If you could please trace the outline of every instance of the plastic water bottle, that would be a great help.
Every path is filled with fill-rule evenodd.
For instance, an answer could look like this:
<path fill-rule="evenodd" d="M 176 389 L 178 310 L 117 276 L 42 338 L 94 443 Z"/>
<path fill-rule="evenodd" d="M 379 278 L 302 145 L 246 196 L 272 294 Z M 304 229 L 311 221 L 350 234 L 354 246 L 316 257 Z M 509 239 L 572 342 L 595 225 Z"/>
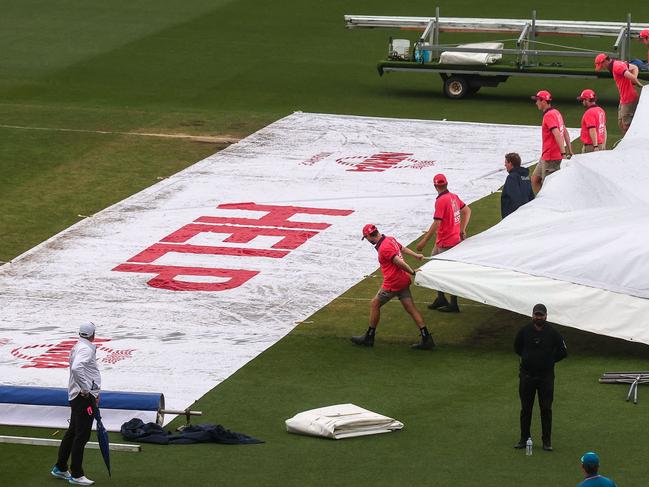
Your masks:
<path fill-rule="evenodd" d="M 530 436 L 526 442 L 526 456 L 531 456 L 533 453 L 533 442 Z"/>

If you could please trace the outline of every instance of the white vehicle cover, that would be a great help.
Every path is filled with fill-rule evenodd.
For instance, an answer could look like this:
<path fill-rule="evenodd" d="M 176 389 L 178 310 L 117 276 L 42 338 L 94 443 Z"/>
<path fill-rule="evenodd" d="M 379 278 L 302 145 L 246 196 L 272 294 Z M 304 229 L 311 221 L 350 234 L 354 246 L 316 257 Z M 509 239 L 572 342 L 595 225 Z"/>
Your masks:
<path fill-rule="evenodd" d="M 446 51 L 441 53 L 440 58 L 440 64 L 469 65 L 483 65 L 492 64 L 501 59 L 502 59 L 502 54 L 473 52 L 450 52 Z M 456 46 L 462 48 L 502 49 L 504 48 L 504 43 L 488 42 L 483 43 L 477 43 L 463 44 Z"/>
<path fill-rule="evenodd" d="M 301 412 L 286 421 L 287 432 L 336 439 L 340 439 L 384 433 L 402 429 L 404 424 L 392 418 L 373 412 L 352 404 L 340 404 Z"/>
<path fill-rule="evenodd" d="M 630 130 L 614 150 L 578 155 L 563 163 L 560 171 L 547 178 L 538 197 L 489 230 L 466 240 L 451 250 L 430 261 L 417 276 L 416 282 L 422 286 L 445 291 L 491 305 L 529 315 L 535 302 L 547 304 L 549 321 L 596 333 L 649 344 L 649 207 L 649 166 L 647 162 L 649 135 L 649 100 L 643 95 Z"/>

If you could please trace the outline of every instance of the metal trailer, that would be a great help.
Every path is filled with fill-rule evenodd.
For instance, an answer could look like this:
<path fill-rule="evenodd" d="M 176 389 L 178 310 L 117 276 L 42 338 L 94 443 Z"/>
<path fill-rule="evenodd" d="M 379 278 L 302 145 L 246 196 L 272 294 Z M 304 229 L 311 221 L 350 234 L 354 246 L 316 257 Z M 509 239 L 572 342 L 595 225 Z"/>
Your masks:
<path fill-rule="evenodd" d="M 569 48 L 561 50 L 537 48 L 544 43 L 537 41 L 537 37 L 543 35 L 601 37 L 616 38 L 611 51 L 605 54 L 628 61 L 631 50 L 631 39 L 637 36 L 644 26 L 631 23 L 631 14 L 625 22 L 564 21 L 538 19 L 534 10 L 531 19 L 501 19 L 440 17 L 438 6 L 435 17 L 401 17 L 345 15 L 346 28 L 392 28 L 422 31 L 413 51 L 420 54 L 418 60 L 408 60 L 391 59 L 379 62 L 377 66 L 380 75 L 391 72 L 437 73 L 442 77 L 444 94 L 455 100 L 476 93 L 482 86 L 495 87 L 512 76 L 576 78 L 611 78 L 610 71 L 599 72 L 583 66 L 567 67 L 555 65 L 543 66 L 539 60 L 544 57 L 592 58 L 599 52 L 587 49 Z M 442 45 L 439 37 L 442 32 L 491 33 L 517 34 L 515 48 L 491 49 Z M 512 64 L 462 65 L 443 64 L 439 62 L 441 52 L 486 53 L 491 54 L 512 55 L 516 58 Z M 431 61 L 425 61 L 421 53 L 431 51 Z M 649 72 L 640 72 L 640 79 L 649 80 Z"/>

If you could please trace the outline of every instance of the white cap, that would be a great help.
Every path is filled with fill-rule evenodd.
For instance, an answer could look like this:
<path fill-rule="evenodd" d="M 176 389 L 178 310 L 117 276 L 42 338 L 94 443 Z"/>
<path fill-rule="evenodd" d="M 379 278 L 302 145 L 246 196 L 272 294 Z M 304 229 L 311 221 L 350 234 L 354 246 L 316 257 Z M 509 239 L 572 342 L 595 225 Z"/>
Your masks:
<path fill-rule="evenodd" d="M 88 338 L 94 335 L 95 333 L 95 326 L 92 322 L 89 322 L 82 324 L 79 329 L 79 335 L 83 337 Z"/>

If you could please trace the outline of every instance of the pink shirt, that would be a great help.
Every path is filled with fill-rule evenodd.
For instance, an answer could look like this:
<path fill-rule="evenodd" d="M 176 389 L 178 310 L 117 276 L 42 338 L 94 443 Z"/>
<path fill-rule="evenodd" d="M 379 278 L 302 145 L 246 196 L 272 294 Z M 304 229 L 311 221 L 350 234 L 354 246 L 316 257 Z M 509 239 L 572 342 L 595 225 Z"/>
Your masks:
<path fill-rule="evenodd" d="M 460 232 L 460 228 L 461 218 L 460 211 L 465 205 L 457 195 L 447 191 L 439 194 L 435 202 L 435 208 L 434 219 L 440 221 L 437 231 L 436 246 L 445 248 L 449 248 L 455 246 L 461 241 Z"/>
<path fill-rule="evenodd" d="M 402 257 L 401 252 L 402 245 L 393 237 L 383 236 L 375 246 L 378 252 L 378 258 L 384 279 L 381 288 L 390 291 L 398 291 L 407 287 L 411 284 L 410 274 L 398 266 L 392 261 L 395 256 Z"/>
<path fill-rule="evenodd" d="M 561 149 L 558 144 L 552 131 L 556 127 L 559 131 L 561 138 L 564 138 L 565 126 L 561 113 L 556 109 L 551 107 L 544 111 L 542 123 L 542 154 L 541 159 L 545 161 L 561 160 L 563 157 L 561 153 Z"/>
<path fill-rule="evenodd" d="M 600 107 L 595 105 L 586 109 L 582 118 L 580 140 L 586 145 L 595 145 L 591 139 L 589 130 L 595 127 L 597 134 L 597 140 L 596 145 L 602 144 L 604 140 L 604 136 L 606 131 L 606 116 L 605 111 Z"/>
<path fill-rule="evenodd" d="M 620 95 L 620 104 L 630 104 L 638 101 L 639 97 L 631 81 L 624 76 L 624 74 L 628 69 L 628 63 L 623 61 L 615 60 L 611 64 L 612 68 L 611 71 Z"/>

